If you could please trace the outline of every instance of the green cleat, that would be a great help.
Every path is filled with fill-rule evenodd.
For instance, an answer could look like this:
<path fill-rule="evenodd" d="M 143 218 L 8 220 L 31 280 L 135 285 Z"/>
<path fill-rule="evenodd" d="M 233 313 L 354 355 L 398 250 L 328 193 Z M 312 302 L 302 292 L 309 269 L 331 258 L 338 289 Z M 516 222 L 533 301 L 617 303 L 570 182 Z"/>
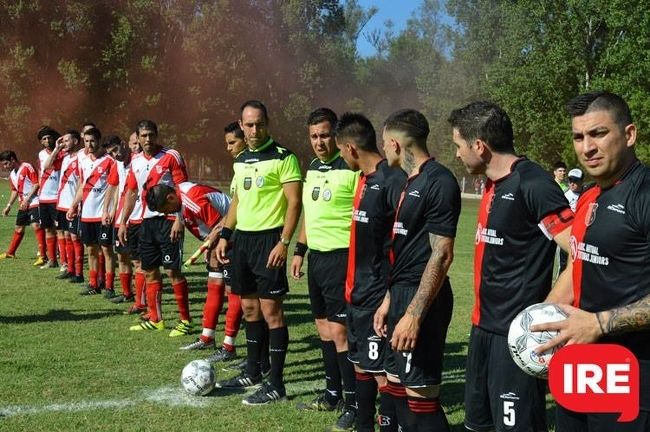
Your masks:
<path fill-rule="evenodd" d="M 190 334 L 194 331 L 194 327 L 191 321 L 184 320 L 180 320 L 179 324 L 176 325 L 172 330 L 169 335 L 169 337 L 174 337 L 186 335 Z"/>
<path fill-rule="evenodd" d="M 162 330 L 166 328 L 163 321 L 154 322 L 149 320 L 148 321 L 144 321 L 140 323 L 129 328 L 130 331 L 138 331 L 149 330 L 153 331 Z"/>

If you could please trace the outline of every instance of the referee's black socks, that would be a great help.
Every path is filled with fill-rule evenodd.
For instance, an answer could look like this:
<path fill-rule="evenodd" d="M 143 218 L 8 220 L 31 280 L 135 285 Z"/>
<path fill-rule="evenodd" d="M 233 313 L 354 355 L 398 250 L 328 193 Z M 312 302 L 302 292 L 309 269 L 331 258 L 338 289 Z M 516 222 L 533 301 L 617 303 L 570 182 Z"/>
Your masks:
<path fill-rule="evenodd" d="M 325 399 L 330 405 L 334 406 L 338 403 L 342 396 L 341 375 L 337 358 L 336 346 L 334 342 L 321 340 L 321 348 L 325 372 L 326 386 Z"/>
<path fill-rule="evenodd" d="M 261 372 L 260 363 L 263 340 L 264 340 L 266 331 L 265 320 L 260 320 L 258 321 L 246 321 L 247 360 L 246 373 L 254 378 L 260 376 Z"/>
<path fill-rule="evenodd" d="M 269 380 L 272 385 L 278 389 L 284 389 L 283 374 L 289 339 L 288 328 L 285 326 L 269 330 L 269 351 L 271 366 Z"/>

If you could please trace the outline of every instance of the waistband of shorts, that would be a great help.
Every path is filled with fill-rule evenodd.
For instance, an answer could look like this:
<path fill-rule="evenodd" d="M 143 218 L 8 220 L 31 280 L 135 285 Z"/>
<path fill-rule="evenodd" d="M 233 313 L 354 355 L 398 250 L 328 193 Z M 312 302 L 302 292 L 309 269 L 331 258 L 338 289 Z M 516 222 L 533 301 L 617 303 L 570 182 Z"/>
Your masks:
<path fill-rule="evenodd" d="M 344 254 L 349 252 L 349 248 L 338 248 L 340 249 L 336 249 L 329 251 L 320 251 L 312 249 L 308 249 L 310 254 L 323 255 Z"/>
<path fill-rule="evenodd" d="M 267 234 L 275 233 L 280 234 L 283 229 L 282 225 L 281 227 L 278 227 L 270 229 L 257 231 L 252 231 L 236 230 L 235 232 L 237 235 L 250 236 L 260 235 Z"/>

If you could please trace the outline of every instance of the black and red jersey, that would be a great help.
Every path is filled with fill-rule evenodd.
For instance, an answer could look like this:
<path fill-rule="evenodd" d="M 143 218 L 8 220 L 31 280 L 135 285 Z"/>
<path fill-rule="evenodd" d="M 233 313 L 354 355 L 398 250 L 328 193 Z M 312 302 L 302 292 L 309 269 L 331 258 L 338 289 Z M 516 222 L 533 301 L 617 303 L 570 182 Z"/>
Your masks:
<path fill-rule="evenodd" d="M 391 265 L 391 285 L 404 284 L 418 286 L 432 252 L 429 239 L 429 233 L 451 238 L 455 237 L 461 206 L 460 190 L 456 179 L 448 169 L 434 160 L 430 159 L 420 166 L 419 173 L 408 178 L 401 193 L 392 232 Z"/>
<path fill-rule="evenodd" d="M 538 165 L 522 157 L 515 161 L 508 175 L 496 181 L 488 180 L 480 207 L 475 242 L 474 278 L 475 300 L 472 316 L 472 323 L 488 331 L 506 336 L 510 323 L 518 313 L 529 305 L 543 301 L 551 289 L 554 253 L 556 249 L 553 237 L 569 227 L 573 220 L 573 214 L 562 191 L 551 175 Z"/>
<path fill-rule="evenodd" d="M 381 160 L 374 172 L 360 178 L 354 198 L 353 213 L 350 236 L 350 246 L 345 291 L 345 298 L 348 303 L 365 308 L 377 308 L 383 299 L 388 287 L 390 264 L 388 258 L 390 243 L 390 234 L 399 197 L 406 175 L 402 170 L 390 168 L 385 160 Z"/>
<path fill-rule="evenodd" d="M 573 272 L 574 305 L 590 312 L 602 311 L 630 304 L 650 294 L 650 169 L 637 161 L 612 188 L 606 189 L 595 186 L 584 192 L 578 201 L 570 241 Z M 628 347 L 640 360 L 650 360 L 650 330 L 602 338 L 600 342 L 616 343 Z"/>

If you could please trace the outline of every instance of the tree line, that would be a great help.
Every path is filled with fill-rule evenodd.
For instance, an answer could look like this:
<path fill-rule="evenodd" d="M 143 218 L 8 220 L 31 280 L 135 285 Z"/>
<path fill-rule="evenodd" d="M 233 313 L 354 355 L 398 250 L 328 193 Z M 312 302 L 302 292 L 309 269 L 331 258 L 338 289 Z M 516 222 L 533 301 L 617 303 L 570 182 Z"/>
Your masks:
<path fill-rule="evenodd" d="M 377 9 L 362 7 L 354 0 L 23 0 L 0 3 L 0 144 L 1 148 L 13 148 L 29 160 L 37 150 L 36 131 L 44 123 L 63 130 L 91 119 L 107 133 L 114 132 L 127 136 L 137 119 L 148 118 L 158 121 L 165 144 L 179 148 L 189 161 L 191 173 L 224 180 L 230 176 L 231 161 L 223 149 L 223 126 L 238 117 L 240 104 L 251 97 L 265 101 L 270 110 L 272 135 L 298 154 L 304 166 L 311 157 L 304 124 L 310 110 L 326 105 L 339 112 L 350 110 L 365 112 L 378 128 L 385 117 L 397 108 L 410 107 L 424 112 L 431 124 L 430 146 L 434 155 L 461 173 L 462 169 L 455 161 L 446 119 L 451 109 L 483 97 L 501 104 L 513 118 L 517 150 L 548 166 L 559 159 L 576 164 L 564 102 L 580 92 L 604 88 L 621 94 L 629 101 L 640 132 L 637 154 L 649 163 L 650 106 L 647 102 L 650 84 L 650 9 L 644 1 L 600 0 L 515 0 L 423 0 L 403 31 L 396 31 L 388 21 L 381 32 L 363 30 Z M 355 47 L 359 37 L 369 38 L 377 52 L 369 57 L 360 56 Z"/>

